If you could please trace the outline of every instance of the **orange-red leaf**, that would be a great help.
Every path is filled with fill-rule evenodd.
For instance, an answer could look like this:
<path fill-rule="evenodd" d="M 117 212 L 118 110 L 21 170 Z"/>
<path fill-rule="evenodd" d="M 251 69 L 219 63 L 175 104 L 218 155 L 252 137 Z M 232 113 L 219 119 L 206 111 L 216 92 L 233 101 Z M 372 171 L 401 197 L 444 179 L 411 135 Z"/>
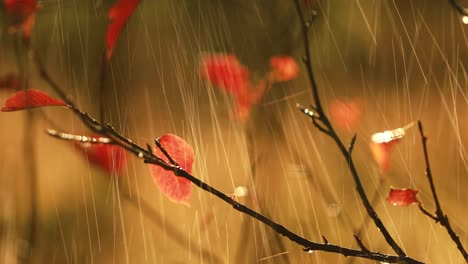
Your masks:
<path fill-rule="evenodd" d="M 381 173 L 384 174 L 389 171 L 390 165 L 390 156 L 391 152 L 395 145 L 401 141 L 405 134 L 405 130 L 403 128 L 399 128 L 394 130 L 390 130 L 373 134 L 371 143 L 370 147 L 371 149 L 372 155 L 374 159 L 378 165 Z"/>
<path fill-rule="evenodd" d="M 407 206 L 413 204 L 419 204 L 420 202 L 417 198 L 417 193 L 418 195 L 419 191 L 414 189 L 408 188 L 398 189 L 391 187 L 390 193 L 386 199 L 389 203 L 395 206 Z"/>
<path fill-rule="evenodd" d="M 26 39 L 30 38 L 35 19 L 35 13 L 38 9 L 38 5 L 37 0 L 3 0 L 6 7 L 7 13 L 14 19 L 14 23 L 11 28 L 13 31 L 17 31 L 21 29 L 23 30 L 23 35 Z"/>
<path fill-rule="evenodd" d="M 253 89 L 250 78 L 250 74 L 247 68 L 240 63 L 234 55 L 220 54 L 210 54 L 204 55 L 201 59 L 200 68 L 200 73 L 203 78 L 211 82 L 216 87 L 232 95 L 234 99 L 233 116 L 236 120 L 246 121 L 254 104 L 258 102 L 262 97 L 266 87 L 266 83 L 265 80 L 261 80 L 258 84 L 257 89 Z"/>
<path fill-rule="evenodd" d="M 58 99 L 53 98 L 44 92 L 34 89 L 30 89 L 26 90 L 22 90 L 16 93 L 11 96 L 5 101 L 4 105 L 1 110 L 3 112 L 15 111 L 20 110 L 37 107 L 48 106 L 67 106 L 64 102 Z"/>
<path fill-rule="evenodd" d="M 249 72 L 238 60 L 234 55 L 218 54 L 209 54 L 202 57 L 200 66 L 201 76 L 206 79 L 219 88 L 235 95 L 243 93 L 250 88 L 250 76 Z"/>
<path fill-rule="evenodd" d="M 107 29 L 106 40 L 106 46 L 107 50 L 106 55 L 108 61 L 112 56 L 115 44 L 122 29 L 126 22 L 140 2 L 140 0 L 119 0 L 110 10 L 108 13 L 108 16 L 111 22 Z"/>
<path fill-rule="evenodd" d="M 299 72 L 299 68 L 295 61 L 292 57 L 288 56 L 275 56 L 270 59 L 270 64 L 273 69 L 272 74 L 271 72 L 272 81 L 281 82 L 289 81 L 296 78 L 297 77 Z"/>
<path fill-rule="evenodd" d="M 172 171 L 166 170 L 159 166 L 155 165 L 150 165 L 150 172 L 155 182 L 165 196 L 167 196 L 171 201 L 189 206 L 189 201 L 192 190 L 191 182 L 185 178 L 176 176 Z M 173 160 L 182 168 L 189 173 L 191 173 L 194 161 L 194 151 L 192 147 L 180 137 L 172 134 L 164 134 L 159 140 L 159 142 Z M 155 148 L 154 153 L 156 156 L 167 162 L 169 161 L 159 148 Z"/>
<path fill-rule="evenodd" d="M 364 102 L 360 99 L 353 99 L 355 100 L 348 101 L 334 100 L 330 105 L 330 115 L 331 121 L 335 124 L 340 128 L 349 132 L 355 131 L 357 128 L 362 118 L 364 112 L 365 106 Z"/>
<path fill-rule="evenodd" d="M 110 144 L 96 143 L 84 143 L 78 142 L 74 144 L 83 155 L 90 163 L 99 167 L 104 170 L 108 173 L 114 175 L 119 175 L 124 167 L 126 166 L 126 153 L 124 149 L 119 146 Z"/>

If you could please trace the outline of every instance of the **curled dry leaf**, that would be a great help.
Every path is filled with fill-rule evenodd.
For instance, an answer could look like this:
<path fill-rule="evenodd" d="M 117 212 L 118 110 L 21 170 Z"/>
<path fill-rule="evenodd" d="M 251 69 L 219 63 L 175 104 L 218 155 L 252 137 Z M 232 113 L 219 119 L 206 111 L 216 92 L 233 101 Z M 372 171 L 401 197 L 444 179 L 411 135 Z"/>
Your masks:
<path fill-rule="evenodd" d="M 277 82 L 282 82 L 289 81 L 296 78 L 297 77 L 299 72 L 299 68 L 295 61 L 292 57 L 288 56 L 275 56 L 270 58 L 270 64 L 273 69 L 270 76 L 271 76 L 271 80 Z"/>
<path fill-rule="evenodd" d="M 75 142 L 76 147 L 91 164 L 95 165 L 104 170 L 108 173 L 112 175 L 119 175 L 125 167 L 127 162 L 126 153 L 124 149 L 119 146 L 110 144 L 96 143 L 87 143 Z"/>
<path fill-rule="evenodd" d="M 333 123 L 338 127 L 343 130 L 350 132 L 352 132 L 356 130 L 362 118 L 365 109 L 365 105 L 363 100 L 359 98 L 352 100 L 348 101 L 336 100 L 330 103 L 330 118 Z"/>
<path fill-rule="evenodd" d="M 150 172 L 156 184 L 167 198 L 168 197 L 171 201 L 189 206 L 189 201 L 192 191 L 192 186 L 189 180 L 175 175 L 173 171 L 166 170 L 159 166 L 150 164 Z M 194 151 L 192 147 L 180 137 L 172 134 L 164 134 L 159 140 L 159 142 L 173 160 L 183 169 L 191 174 L 194 161 Z M 155 148 L 154 154 L 166 162 L 170 162 L 169 161 L 159 148 Z"/>
<path fill-rule="evenodd" d="M 10 29 L 11 31 L 16 32 L 22 30 L 24 39 L 30 39 L 35 19 L 35 14 L 39 6 L 37 0 L 4 0 L 4 2 L 8 15 L 13 18 L 14 22 Z"/>
<path fill-rule="evenodd" d="M 107 29 L 106 40 L 106 46 L 107 50 L 106 55 L 108 61 L 112 56 L 115 44 L 122 29 L 126 22 L 140 2 L 140 0 L 119 0 L 110 10 L 108 13 L 108 16 L 111 22 Z"/>
<path fill-rule="evenodd" d="M 372 140 L 370 145 L 371 153 L 379 168 L 381 173 L 384 174 L 389 171 L 390 165 L 390 156 L 391 152 L 395 145 L 401 141 L 405 134 L 405 130 L 403 128 L 399 128 L 394 130 L 390 130 L 373 134 L 372 136 Z"/>
<path fill-rule="evenodd" d="M 420 202 L 417 198 L 417 193 L 418 195 L 419 191 L 414 189 L 408 188 L 399 189 L 391 187 L 390 192 L 387 198 L 386 199 L 389 203 L 395 206 L 407 206 L 413 204 L 420 204 Z"/>
<path fill-rule="evenodd" d="M 58 99 L 53 98 L 44 92 L 34 89 L 29 89 L 27 90 L 22 90 L 16 93 L 11 96 L 5 101 L 4 105 L 1 110 L 2 112 L 6 112 L 22 110 L 30 108 L 40 107 L 47 106 L 67 106 L 64 102 Z"/>

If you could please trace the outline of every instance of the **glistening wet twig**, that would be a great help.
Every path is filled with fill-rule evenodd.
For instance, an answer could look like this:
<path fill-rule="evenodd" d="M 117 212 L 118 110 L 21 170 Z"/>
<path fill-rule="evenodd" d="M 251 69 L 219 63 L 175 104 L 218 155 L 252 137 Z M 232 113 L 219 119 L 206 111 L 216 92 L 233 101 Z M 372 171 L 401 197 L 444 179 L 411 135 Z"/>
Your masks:
<path fill-rule="evenodd" d="M 446 229 L 452 240 L 453 240 L 461 254 L 462 254 L 466 262 L 468 262 L 468 254 L 462 244 L 458 236 L 450 225 L 449 220 L 447 216 L 443 211 L 441 207 L 439 199 L 436 191 L 428 156 L 427 145 L 427 138 L 424 134 L 422 124 L 419 120 L 418 125 L 421 137 L 423 148 L 424 157 L 426 165 L 426 174 L 431 190 L 435 204 L 436 208 L 435 215 L 431 216 L 427 211 L 422 213 L 427 215 L 433 219 L 441 224 Z"/>
<path fill-rule="evenodd" d="M 308 30 L 310 26 L 310 19 L 306 20 L 301 10 L 301 6 L 299 0 L 294 0 L 297 13 L 300 19 L 304 42 L 305 54 L 304 61 L 311 86 L 315 106 L 314 104 L 312 111 L 299 106 L 300 109 L 312 119 L 314 125 L 321 131 L 333 139 L 337 145 L 342 154 L 345 158 L 356 186 L 356 189 L 365 208 L 368 214 L 384 237 L 386 241 L 400 257 L 407 257 L 406 254 L 390 234 L 374 209 L 365 192 L 354 164 L 352 157 L 352 147 L 355 141 L 355 137 L 351 142 L 350 147 L 347 148 L 338 136 L 327 116 L 324 113 L 319 95 L 317 83 L 315 79 L 314 73 L 311 61 L 310 40 L 309 42 Z"/>
<path fill-rule="evenodd" d="M 463 7 L 457 0 L 449 0 L 451 4 L 456 10 L 459 14 L 464 16 L 468 16 L 468 8 Z"/>

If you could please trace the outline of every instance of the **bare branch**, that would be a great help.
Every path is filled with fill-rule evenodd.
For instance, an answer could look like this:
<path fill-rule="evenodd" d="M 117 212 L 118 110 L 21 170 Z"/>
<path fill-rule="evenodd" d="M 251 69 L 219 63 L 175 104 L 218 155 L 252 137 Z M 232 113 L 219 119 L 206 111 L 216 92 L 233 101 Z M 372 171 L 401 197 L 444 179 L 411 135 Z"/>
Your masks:
<path fill-rule="evenodd" d="M 345 158 L 356 186 L 356 189 L 365 208 L 368 214 L 384 237 L 386 241 L 400 257 L 406 257 L 406 253 L 402 249 L 388 231 L 370 202 L 365 192 L 354 164 L 351 153 L 345 146 L 338 136 L 327 116 L 324 113 L 318 91 L 318 86 L 315 79 L 311 59 L 310 44 L 308 33 L 308 26 L 302 13 L 299 0 L 294 0 L 296 8 L 302 27 L 304 43 L 305 53 L 304 61 L 311 86 L 316 111 L 320 120 L 324 127 L 318 127 L 319 130 L 330 136 L 335 142 Z M 316 125 L 317 122 L 315 120 L 314 125 Z"/>
<path fill-rule="evenodd" d="M 418 125 L 422 143 L 423 147 L 423 152 L 426 165 L 426 174 L 430 187 L 436 207 L 435 216 L 430 216 L 428 215 L 432 215 L 425 210 L 422 212 L 427 215 L 433 219 L 437 222 L 440 222 L 441 225 L 445 227 L 447 231 L 451 238 L 457 246 L 458 249 L 463 256 L 466 262 L 468 262 L 468 254 L 462 244 L 458 236 L 450 225 L 449 220 L 447 216 L 443 211 L 441 207 L 439 199 L 437 195 L 430 166 L 428 155 L 427 146 L 427 138 L 424 134 L 422 125 L 421 121 L 418 121 Z M 427 213 L 423 212 L 426 211 Z"/>
<path fill-rule="evenodd" d="M 352 139 L 350 144 L 348 150 L 349 155 L 351 155 L 354 147 L 357 136 L 357 134 L 355 134 Z"/>
<path fill-rule="evenodd" d="M 468 16 L 468 8 L 463 7 L 457 0 L 449 0 L 452 5 L 460 15 L 467 16 Z"/>

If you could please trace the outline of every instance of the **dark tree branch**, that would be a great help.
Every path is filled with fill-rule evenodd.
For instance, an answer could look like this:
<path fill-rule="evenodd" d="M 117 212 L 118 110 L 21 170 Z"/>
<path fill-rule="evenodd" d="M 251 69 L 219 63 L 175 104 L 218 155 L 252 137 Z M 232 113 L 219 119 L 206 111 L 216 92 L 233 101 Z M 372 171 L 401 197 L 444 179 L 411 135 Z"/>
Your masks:
<path fill-rule="evenodd" d="M 419 202 L 418 207 L 423 214 L 424 214 L 435 221 L 436 223 L 440 221 L 439 220 L 437 216 L 431 213 L 425 209 L 421 203 L 420 204 Z"/>
<path fill-rule="evenodd" d="M 355 142 L 356 142 L 357 134 L 355 134 L 352 139 L 348 149 L 349 154 L 351 155 L 354 148 Z"/>
<path fill-rule="evenodd" d="M 285 236 L 292 241 L 304 247 L 306 251 L 321 251 L 335 253 L 345 256 L 352 256 L 390 263 L 398 263 L 402 261 L 413 264 L 423 263 L 406 256 L 398 255 L 389 255 L 377 252 L 367 251 L 352 249 L 328 243 L 319 243 L 308 240 L 300 236 L 258 212 L 234 200 L 231 196 L 227 195 L 190 174 L 186 171 L 177 165 L 166 162 L 152 153 L 151 149 L 145 149 L 117 132 L 111 125 L 103 123 L 91 117 L 86 113 L 81 111 L 50 76 L 36 53 L 35 55 L 38 69 L 43 80 L 47 82 L 53 89 L 65 102 L 76 115 L 93 131 L 98 134 L 108 138 L 121 147 L 132 153 L 136 156 L 143 159 L 145 163 L 154 164 L 172 172 L 176 175 L 189 180 L 198 187 L 214 195 L 230 205 L 236 210 L 252 217 L 268 226 L 274 230 L 279 234 Z"/>
<path fill-rule="evenodd" d="M 373 220 L 375 224 L 384 237 L 386 241 L 400 257 L 406 257 L 406 254 L 390 234 L 372 206 L 365 192 L 354 164 L 351 153 L 345 146 L 338 136 L 327 116 L 324 113 L 319 95 L 318 88 L 315 78 L 311 61 L 310 43 L 308 33 L 308 29 L 310 25 L 305 19 L 301 9 L 299 0 L 294 0 L 297 13 L 300 19 L 304 42 L 305 54 L 304 61 L 311 86 L 315 107 L 315 112 L 311 115 L 309 115 L 316 126 L 317 121 L 314 119 L 318 118 L 324 127 L 318 127 L 319 130 L 330 136 L 335 142 L 346 160 L 356 185 L 356 189 L 365 208 L 368 214 Z"/>
<path fill-rule="evenodd" d="M 427 145 L 427 138 L 424 134 L 422 124 L 419 120 L 418 122 L 419 132 L 420 132 L 423 149 L 424 157 L 426 165 L 426 174 L 430 187 L 436 207 L 435 216 L 424 210 L 423 213 L 427 215 L 434 220 L 442 225 L 446 229 L 452 240 L 453 240 L 461 254 L 462 254 L 466 262 L 468 262 L 468 254 L 462 244 L 458 236 L 450 225 L 449 220 L 447 216 L 443 211 L 441 207 L 439 199 L 436 191 L 428 156 Z"/>
<path fill-rule="evenodd" d="M 468 16 L 468 8 L 463 7 L 457 0 L 449 0 L 451 4 L 456 10 L 459 14 L 464 16 Z"/>

